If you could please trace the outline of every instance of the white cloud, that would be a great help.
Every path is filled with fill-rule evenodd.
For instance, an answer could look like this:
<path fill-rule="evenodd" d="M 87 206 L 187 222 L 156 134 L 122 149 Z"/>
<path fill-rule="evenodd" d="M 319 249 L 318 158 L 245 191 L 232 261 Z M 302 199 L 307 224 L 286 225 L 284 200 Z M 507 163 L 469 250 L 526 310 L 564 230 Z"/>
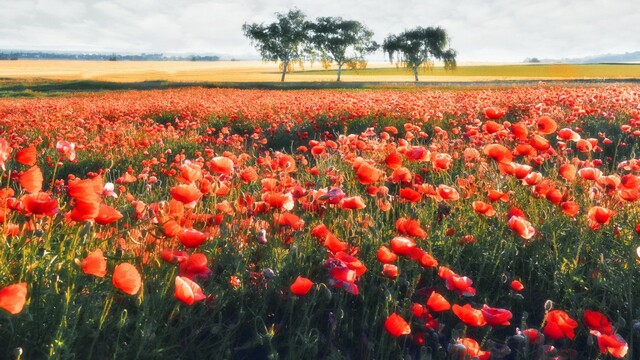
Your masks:
<path fill-rule="evenodd" d="M 561 2 L 554 0 L 525 1 L 521 0 L 491 0 L 480 2 L 474 0 L 444 1 L 412 0 L 408 1 L 364 0 L 347 1 L 343 0 L 302 0 L 200 0 L 85 0 L 0 0 L 0 49 L 32 49 L 53 50 L 188 53 L 219 53 L 237 57 L 257 54 L 240 30 L 244 22 L 273 22 L 275 12 L 285 12 L 296 5 L 312 19 L 321 16 L 340 16 L 361 21 L 374 31 L 379 42 L 389 33 L 396 33 L 415 26 L 443 26 L 449 33 L 461 61 L 520 61 L 526 57 L 559 58 L 640 50 L 640 23 L 637 19 L 637 4 L 631 0 L 568 0 Z"/>

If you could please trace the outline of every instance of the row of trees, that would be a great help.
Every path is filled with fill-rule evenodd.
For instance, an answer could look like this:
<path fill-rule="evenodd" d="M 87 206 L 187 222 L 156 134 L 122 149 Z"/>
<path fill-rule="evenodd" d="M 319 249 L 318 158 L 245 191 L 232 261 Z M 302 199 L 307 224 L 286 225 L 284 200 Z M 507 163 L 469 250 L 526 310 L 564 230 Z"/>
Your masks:
<path fill-rule="evenodd" d="M 379 49 L 380 45 L 373 40 L 373 32 L 360 22 L 352 20 L 345 20 L 340 17 L 320 17 L 314 22 L 307 21 L 304 13 L 297 9 L 291 9 L 286 14 L 276 13 L 277 21 L 270 24 L 245 23 L 242 28 L 244 34 L 259 51 L 263 60 L 268 61 L 281 62 L 282 72 L 281 81 L 284 81 L 286 73 L 291 69 L 294 63 L 319 58 L 325 64 L 335 63 L 338 67 L 337 80 L 339 82 L 344 64 L 364 63 L 366 55 Z M 425 64 L 429 64 L 434 60 L 443 60 L 446 69 L 454 69 L 456 65 L 456 51 L 448 47 L 448 37 L 446 31 L 439 27 L 419 27 L 394 35 L 389 35 L 382 44 L 383 51 L 389 55 L 390 60 L 404 65 L 413 70 L 415 81 L 418 81 L 418 69 Z"/>

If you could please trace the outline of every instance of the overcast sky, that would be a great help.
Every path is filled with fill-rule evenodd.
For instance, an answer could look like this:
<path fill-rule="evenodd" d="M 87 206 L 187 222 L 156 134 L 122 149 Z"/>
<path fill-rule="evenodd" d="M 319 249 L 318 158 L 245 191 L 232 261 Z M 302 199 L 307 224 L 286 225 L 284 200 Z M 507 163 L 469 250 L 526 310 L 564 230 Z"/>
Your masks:
<path fill-rule="evenodd" d="M 259 57 L 242 33 L 241 27 L 244 22 L 271 22 L 275 20 L 274 12 L 285 12 L 294 6 L 299 8 L 311 19 L 321 16 L 338 16 L 363 22 L 374 31 L 376 40 L 380 42 L 389 34 L 417 26 L 441 26 L 449 32 L 452 47 L 457 50 L 459 61 L 521 61 L 526 57 L 563 58 L 612 53 L 640 51 L 640 6 L 636 0 L 453 0 L 417 0 L 403 1 L 381 0 L 182 0 L 0 0 L 0 49 L 96 51 L 104 52 L 221 54 L 238 58 Z M 372 60 L 384 60 L 383 54 L 373 56 Z"/>

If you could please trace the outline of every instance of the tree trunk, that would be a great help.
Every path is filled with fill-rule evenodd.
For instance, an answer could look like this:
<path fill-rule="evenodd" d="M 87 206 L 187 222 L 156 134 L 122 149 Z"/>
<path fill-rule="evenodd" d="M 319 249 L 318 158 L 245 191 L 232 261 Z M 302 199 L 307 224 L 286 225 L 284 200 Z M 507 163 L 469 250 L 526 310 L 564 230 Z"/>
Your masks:
<path fill-rule="evenodd" d="M 341 80 L 341 71 L 343 64 L 341 63 L 338 64 L 337 83 L 338 82 L 342 81 Z"/>
<path fill-rule="evenodd" d="M 283 61 L 283 70 L 281 78 L 281 82 L 284 82 L 286 73 L 287 71 L 289 61 L 288 60 L 284 60 L 286 61 Z"/>
<path fill-rule="evenodd" d="M 418 82 L 419 81 L 418 76 L 418 66 L 416 65 L 414 65 L 413 68 L 414 77 L 416 82 Z"/>

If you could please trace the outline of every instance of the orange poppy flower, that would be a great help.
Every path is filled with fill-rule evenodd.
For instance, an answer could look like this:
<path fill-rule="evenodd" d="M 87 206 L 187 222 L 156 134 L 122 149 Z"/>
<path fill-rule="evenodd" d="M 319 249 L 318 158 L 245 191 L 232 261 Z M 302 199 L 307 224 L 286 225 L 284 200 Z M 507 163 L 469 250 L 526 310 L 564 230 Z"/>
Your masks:
<path fill-rule="evenodd" d="M 541 136 L 536 134 L 531 138 L 529 142 L 535 149 L 540 151 L 544 151 L 550 148 L 550 145 L 549 140 Z"/>
<path fill-rule="evenodd" d="M 398 337 L 403 335 L 407 335 L 411 333 L 411 329 L 410 326 L 402 317 L 395 313 L 392 313 L 385 321 L 385 327 L 386 331 L 394 337 Z"/>
<path fill-rule="evenodd" d="M 183 302 L 188 305 L 191 305 L 195 302 L 200 301 L 206 299 L 200 286 L 196 283 L 187 277 L 177 276 L 175 279 L 175 289 L 174 296 L 179 300 Z"/>
<path fill-rule="evenodd" d="M 380 246 L 380 247 L 377 252 L 377 259 L 382 263 L 391 263 L 397 260 L 397 255 L 393 253 L 390 249 L 385 246 Z"/>
<path fill-rule="evenodd" d="M 391 180 L 393 183 L 404 182 L 410 182 L 412 178 L 412 174 L 410 170 L 404 167 L 395 168 L 391 175 Z"/>
<path fill-rule="evenodd" d="M 227 157 L 223 156 L 217 156 L 219 157 L 214 157 L 211 161 L 207 162 L 207 166 L 208 165 L 211 171 L 217 174 L 223 174 L 228 175 L 232 173 L 234 165 L 233 160 Z"/>
<path fill-rule="evenodd" d="M 361 184 L 366 185 L 374 183 L 379 180 L 383 173 L 379 170 L 366 162 L 362 162 L 358 168 L 356 174 L 356 176 Z"/>
<path fill-rule="evenodd" d="M 23 189 L 32 194 L 40 192 L 42 190 L 43 182 L 44 178 L 42 172 L 38 166 L 33 166 L 28 170 L 24 172 L 20 175 L 19 182 Z"/>
<path fill-rule="evenodd" d="M 0 308 L 5 310 L 14 315 L 20 313 L 23 309 L 26 302 L 27 292 L 27 283 L 18 283 L 0 289 Z"/>
<path fill-rule="evenodd" d="M 570 316 L 563 311 L 559 310 L 552 310 L 547 315 L 544 321 L 546 324 L 543 330 L 544 335 L 548 338 L 555 341 L 566 337 L 571 340 L 575 338 L 574 330 L 578 325 L 576 321 L 569 317 Z"/>
<path fill-rule="evenodd" d="M 538 119 L 536 124 L 537 128 L 537 131 L 541 134 L 546 135 L 554 133 L 557 129 L 557 122 L 548 116 L 543 116 Z"/>
<path fill-rule="evenodd" d="M 500 163 L 510 163 L 513 158 L 510 150 L 504 146 L 499 144 L 491 144 L 484 147 L 483 152 L 485 155 Z"/>
<path fill-rule="evenodd" d="M 502 124 L 499 124 L 494 121 L 490 120 L 486 122 L 484 126 L 485 127 L 485 131 L 489 134 L 493 134 L 503 129 L 503 128 Z"/>
<path fill-rule="evenodd" d="M 303 296 L 307 294 L 313 286 L 313 282 L 310 280 L 304 277 L 300 276 L 298 276 L 295 281 L 291 284 L 290 289 L 290 290 L 294 295 L 299 296 Z"/>
<path fill-rule="evenodd" d="M 32 144 L 28 147 L 24 148 L 17 152 L 15 157 L 16 161 L 27 166 L 31 166 L 35 165 L 37 158 L 37 148 Z"/>
<path fill-rule="evenodd" d="M 496 120 L 501 118 L 505 115 L 505 111 L 501 109 L 494 107 L 489 107 L 484 109 L 484 113 L 487 118 Z"/>
<path fill-rule="evenodd" d="M 341 208 L 343 209 L 356 210 L 360 210 L 366 208 L 366 204 L 365 204 L 363 199 L 359 196 L 355 196 L 353 197 L 348 197 L 343 199 L 341 203 Z"/>
<path fill-rule="evenodd" d="M 138 293 L 142 285 L 142 280 L 141 276 L 136 267 L 128 263 L 121 263 L 115 267 L 112 279 L 114 286 L 124 292 L 130 295 L 134 295 Z"/>
<path fill-rule="evenodd" d="M 443 296 L 434 290 L 425 304 L 434 312 L 441 312 L 449 310 L 451 307 L 450 303 Z"/>
<path fill-rule="evenodd" d="M 172 198 L 184 204 L 191 204 L 196 202 L 202 197 L 202 193 L 200 191 L 195 185 L 191 184 L 192 185 L 178 185 L 170 189 L 170 193 Z"/>
<path fill-rule="evenodd" d="M 292 210 L 295 204 L 291 193 L 281 194 L 283 193 L 271 191 L 266 193 L 262 195 L 262 200 L 270 206 L 277 209 L 283 209 L 288 211 Z"/>
<path fill-rule="evenodd" d="M 488 217 L 495 216 L 496 213 L 492 205 L 490 204 L 485 203 L 481 201 L 474 201 L 472 204 L 473 208 L 475 212 L 483 215 Z"/>
<path fill-rule="evenodd" d="M 508 221 L 509 227 L 525 240 L 531 239 L 535 235 L 536 231 L 532 226 L 530 222 L 519 216 L 511 216 Z"/>
<path fill-rule="evenodd" d="M 417 220 L 402 217 L 398 218 L 395 224 L 396 225 L 396 229 L 399 233 L 403 235 L 407 235 L 419 238 L 425 239 L 427 236 L 427 232 L 422 228 Z"/>
<path fill-rule="evenodd" d="M 512 134 L 514 135 L 516 139 L 525 140 L 528 136 L 528 132 L 526 124 L 523 122 L 518 122 L 513 124 L 512 123 L 511 130 Z"/>
<path fill-rule="evenodd" d="M 395 151 L 391 153 L 385 158 L 385 163 L 388 168 L 391 169 L 396 169 L 401 167 L 402 165 L 402 159 L 401 154 Z"/>
<path fill-rule="evenodd" d="M 107 225 L 119 220 L 124 216 L 120 212 L 112 207 L 104 204 L 99 204 L 99 210 L 98 214 L 94 219 L 97 224 L 103 225 Z"/>
<path fill-rule="evenodd" d="M 106 276 L 107 270 L 107 263 L 103 253 L 101 249 L 96 249 L 87 256 L 80 264 L 82 271 L 86 274 L 93 275 L 102 278 Z"/>
<path fill-rule="evenodd" d="M 438 266 L 438 261 L 432 256 L 427 252 L 421 249 L 415 247 L 410 250 L 409 256 L 411 259 L 417 261 L 422 267 L 429 268 L 433 268 Z"/>
<path fill-rule="evenodd" d="M 589 334 L 596 336 L 598 345 L 600 350 L 600 354 L 605 354 L 609 353 L 615 358 L 624 358 L 627 353 L 629 348 L 627 343 L 621 335 L 617 334 L 603 334 L 596 330 L 591 330 Z"/>
<path fill-rule="evenodd" d="M 580 210 L 580 205 L 572 201 L 565 201 L 560 204 L 561 206 L 562 212 L 567 215 L 572 217 L 578 214 Z"/>
<path fill-rule="evenodd" d="M 557 135 L 557 139 L 559 140 L 568 141 L 572 141 L 576 142 L 580 140 L 581 139 L 580 135 L 571 129 L 569 128 L 564 128 L 560 130 L 559 130 Z"/>
<path fill-rule="evenodd" d="M 599 206 L 595 206 L 590 209 L 588 213 L 589 226 L 593 231 L 601 227 L 601 225 L 605 225 L 609 223 L 610 219 L 614 212 L 604 207 Z"/>
<path fill-rule="evenodd" d="M 290 213 L 283 213 L 278 216 L 278 225 L 282 227 L 287 226 L 288 226 L 295 230 L 299 230 L 303 228 L 305 223 L 302 219 L 295 215 Z"/>
<path fill-rule="evenodd" d="M 577 173 L 577 169 L 574 165 L 569 163 L 564 163 L 566 164 L 562 164 L 559 168 L 559 175 L 569 182 L 573 182 L 575 179 Z"/>
<path fill-rule="evenodd" d="M 450 186 L 442 184 L 440 184 L 437 188 L 437 192 L 439 196 L 440 196 L 442 200 L 447 200 L 454 201 L 459 200 L 459 194 L 456 189 Z"/>
<path fill-rule="evenodd" d="M 258 175 L 256 170 L 252 167 L 248 167 L 243 170 L 239 175 L 241 179 L 244 183 L 248 183 L 256 181 L 258 179 Z"/>
<path fill-rule="evenodd" d="M 480 327 L 486 325 L 487 323 L 485 319 L 481 310 L 475 309 L 469 304 L 462 306 L 455 304 L 452 306 L 452 310 L 457 317 L 466 325 L 476 327 Z"/>
<path fill-rule="evenodd" d="M 12 151 L 12 147 L 11 146 L 4 138 L 0 138 L 0 167 L 4 170 L 6 170 L 5 165 L 5 163 L 9 158 Z"/>
<path fill-rule="evenodd" d="M 100 210 L 100 206 L 99 202 L 88 202 L 84 201 L 76 200 L 73 208 L 70 214 L 70 218 L 74 221 L 86 221 L 95 219 L 98 215 Z"/>

